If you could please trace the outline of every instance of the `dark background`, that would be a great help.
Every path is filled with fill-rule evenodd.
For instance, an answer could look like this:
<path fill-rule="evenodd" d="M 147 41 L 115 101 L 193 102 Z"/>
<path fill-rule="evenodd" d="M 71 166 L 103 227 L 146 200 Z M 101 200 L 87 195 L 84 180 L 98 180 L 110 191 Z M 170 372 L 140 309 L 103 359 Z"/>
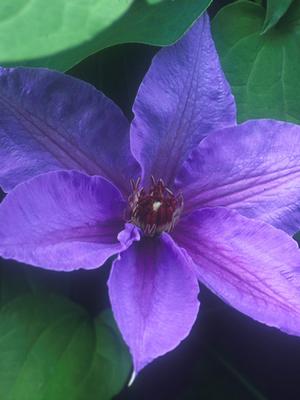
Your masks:
<path fill-rule="evenodd" d="M 275 329 L 269 328 L 250 319 L 224 304 L 206 289 L 201 287 L 200 299 L 201 307 L 197 321 L 190 335 L 177 349 L 155 361 L 142 372 L 131 388 L 126 388 L 114 399 L 119 400 L 170 400 L 194 400 L 198 399 L 213 400 L 245 400 L 256 399 L 287 400 L 300 399 L 300 338 L 289 336 Z M 88 58 L 72 69 L 69 73 L 93 84 L 111 98 L 121 107 L 128 117 L 132 119 L 131 108 L 138 87 L 158 48 L 133 44 L 116 46 L 105 50 Z M 0 274 L 8 271 L 13 279 L 28 279 L 39 290 L 45 288 L 61 292 L 85 307 L 94 315 L 109 305 L 106 284 L 109 271 L 109 265 L 93 271 L 78 271 L 70 273 L 59 273 L 41 270 L 15 263 L 0 261 Z M 220 7 L 231 1 L 215 1 L 209 10 L 212 17 Z"/>

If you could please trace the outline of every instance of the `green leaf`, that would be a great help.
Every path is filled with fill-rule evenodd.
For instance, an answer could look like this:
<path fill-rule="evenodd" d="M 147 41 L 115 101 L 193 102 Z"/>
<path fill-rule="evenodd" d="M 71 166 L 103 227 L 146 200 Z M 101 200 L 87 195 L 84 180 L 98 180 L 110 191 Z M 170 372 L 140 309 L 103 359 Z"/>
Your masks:
<path fill-rule="evenodd" d="M 239 1 L 221 9 L 214 19 L 212 26 L 213 34 L 224 71 L 230 83 L 237 102 L 239 121 L 255 118 L 271 118 L 300 123 L 300 47 L 299 43 L 300 27 L 300 2 L 293 3 L 288 12 L 273 29 L 261 36 L 261 31 L 264 21 L 264 9 L 258 4 L 248 1 Z"/>
<path fill-rule="evenodd" d="M 41 296 L 37 295 L 27 294 L 6 303 L 0 311 L 0 400 L 82 400 L 111 399 L 113 395 L 119 392 L 127 380 L 130 369 L 130 363 L 129 356 L 114 325 L 111 314 L 106 311 L 93 321 L 84 309 L 62 297 L 51 294 Z"/>
<path fill-rule="evenodd" d="M 263 30 L 262 33 L 265 33 L 274 26 L 275 26 L 280 19 L 286 12 L 293 1 L 294 0 L 267 0 L 267 8 L 266 15 L 264 23 L 262 30 Z"/>
<path fill-rule="evenodd" d="M 212 0 L 85 0 L 54 0 L 45 2 L 40 0 L 0 0 L 0 64 L 6 66 L 17 65 L 42 66 L 65 71 L 89 55 L 112 45 L 128 42 L 136 42 L 162 46 L 175 42 L 188 28 L 193 22 L 208 6 Z"/>

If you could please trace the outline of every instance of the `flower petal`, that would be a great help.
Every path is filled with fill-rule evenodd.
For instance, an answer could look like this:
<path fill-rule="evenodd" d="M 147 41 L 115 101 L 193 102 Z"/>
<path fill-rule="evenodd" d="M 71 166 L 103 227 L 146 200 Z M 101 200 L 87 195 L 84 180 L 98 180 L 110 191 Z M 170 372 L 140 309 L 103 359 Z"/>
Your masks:
<path fill-rule="evenodd" d="M 163 178 L 169 187 L 173 181 L 176 172 L 191 150 L 206 134 L 215 129 L 235 125 L 236 121 L 236 111 L 234 99 L 229 86 L 222 71 L 213 41 L 211 37 L 209 19 L 206 13 L 177 44 L 160 50 L 153 62 L 140 87 L 133 109 L 135 116 L 131 130 L 131 147 L 134 155 L 142 167 L 144 179 L 148 180 L 151 174 L 156 178 Z"/>
<path fill-rule="evenodd" d="M 114 314 L 122 334 L 130 349 L 133 356 L 135 373 L 138 372 L 155 358 L 175 348 L 188 334 L 196 318 L 199 306 L 197 298 L 199 290 L 195 273 L 191 270 L 186 258 L 168 235 L 164 234 L 160 237 L 154 238 L 143 238 L 140 242 L 136 242 L 114 262 L 109 281 L 109 293 Z"/>
<path fill-rule="evenodd" d="M 67 169 L 79 170 L 91 175 L 100 175 L 107 178 L 126 191 L 132 170 L 136 167 L 136 163 L 130 153 L 129 142 L 129 124 L 118 107 L 109 99 L 90 85 L 84 82 L 61 73 L 44 69 L 20 68 L 0 68 L 0 155 L 1 161 L 0 184 L 5 191 L 9 191 L 17 184 L 36 175 L 52 170 Z"/>
<path fill-rule="evenodd" d="M 184 165 L 178 177 L 177 189 L 183 192 L 186 213 L 202 207 L 225 206 L 237 210 L 242 214 L 250 218 L 258 218 L 292 234 L 300 229 L 300 126 L 288 123 L 271 120 L 253 120 L 240 125 L 211 134 L 201 143 Z"/>
<path fill-rule="evenodd" d="M 80 268 L 88 269 L 98 267 L 110 256 L 117 253 L 127 247 L 131 241 L 130 228 L 120 233 L 121 244 L 117 238 L 124 225 L 122 218 L 125 205 L 119 191 L 107 181 L 100 177 L 90 177 L 79 172 L 65 171 L 59 171 L 43 174 L 17 186 L 14 190 L 9 193 L 0 205 L 0 256 L 12 259 L 48 269 L 69 271 Z"/>
<path fill-rule="evenodd" d="M 247 218 L 234 211 L 223 208 L 209 208 L 196 211 L 180 221 L 173 236 L 178 245 L 185 249 L 197 265 L 198 277 L 205 285 L 226 302 L 240 311 L 260 322 L 280 329 L 291 334 L 300 335 L 300 287 L 299 283 L 300 269 L 300 252 L 295 241 L 285 233 L 265 223 Z"/>

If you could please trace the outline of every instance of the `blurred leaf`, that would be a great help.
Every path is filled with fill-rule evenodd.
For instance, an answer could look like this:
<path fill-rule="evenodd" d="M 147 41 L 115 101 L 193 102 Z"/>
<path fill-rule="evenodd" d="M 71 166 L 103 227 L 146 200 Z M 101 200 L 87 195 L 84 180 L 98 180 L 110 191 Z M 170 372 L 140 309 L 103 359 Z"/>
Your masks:
<path fill-rule="evenodd" d="M 272 118 L 300 123 L 300 40 L 300 2 L 294 2 L 287 13 L 272 30 L 268 31 L 265 35 L 261 35 L 261 30 L 264 22 L 265 10 L 258 4 L 248 1 L 240 1 L 222 8 L 214 19 L 212 27 L 214 37 L 224 71 L 230 83 L 237 102 L 239 122 L 252 118 Z"/>
<path fill-rule="evenodd" d="M 293 235 L 293 237 L 297 242 L 299 247 L 300 245 L 300 232 L 297 232 L 297 233 Z"/>
<path fill-rule="evenodd" d="M 132 112 L 132 107 L 138 88 L 150 65 L 153 57 L 159 48 L 157 47 L 131 43 L 129 44 L 123 44 L 105 49 L 85 59 L 67 72 L 71 75 L 88 82 L 104 93 L 118 104 L 130 121 L 133 117 Z"/>
<path fill-rule="evenodd" d="M 294 0 L 267 0 L 267 8 L 266 15 L 263 27 L 263 33 L 267 32 L 270 29 L 275 25 L 286 12 L 293 1 Z"/>
<path fill-rule="evenodd" d="M 50 291 L 59 294 L 69 295 L 70 281 L 69 279 L 70 273 L 49 271 L 19 263 L 11 261 L 6 261 L 0 258 L 0 307 L 15 298 L 29 293 L 42 294 Z"/>
<path fill-rule="evenodd" d="M 208 348 L 201 353 L 201 357 L 196 365 L 193 373 L 192 380 L 187 391 L 178 400 L 198 400 L 200 395 L 202 399 L 217 400 L 241 400 L 267 400 L 265 396 L 260 393 L 224 356 L 214 350 Z"/>
<path fill-rule="evenodd" d="M 111 399 L 113 395 L 119 392 L 126 381 L 130 370 L 130 363 L 129 356 L 114 325 L 111 314 L 107 312 L 102 313 L 99 317 L 94 320 L 89 317 L 85 310 L 64 298 L 51 294 L 41 296 L 29 294 L 17 298 L 4 305 L 0 312 L 0 400 L 100 400 Z"/>
<path fill-rule="evenodd" d="M 175 42 L 188 28 L 193 22 L 208 6 L 212 0 L 147 0 L 90 0 L 86 1 L 78 0 L 55 0 L 46 2 L 39 0 L 0 0 L 0 64 L 8 66 L 15 65 L 42 66 L 65 71 L 89 55 L 102 49 L 119 43 L 136 42 L 163 46 Z"/>
<path fill-rule="evenodd" d="M 18 296 L 28 293 L 31 289 L 29 282 L 26 277 L 23 271 L 16 273 L 15 268 L 8 268 L 4 265 L 5 261 L 0 258 L 0 308 L 5 304 Z"/>

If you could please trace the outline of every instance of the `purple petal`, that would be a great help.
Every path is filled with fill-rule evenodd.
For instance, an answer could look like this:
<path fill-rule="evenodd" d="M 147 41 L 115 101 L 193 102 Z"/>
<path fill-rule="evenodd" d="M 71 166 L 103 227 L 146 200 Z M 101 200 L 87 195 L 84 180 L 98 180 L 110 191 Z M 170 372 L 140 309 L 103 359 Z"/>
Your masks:
<path fill-rule="evenodd" d="M 148 180 L 151 174 L 156 178 L 163 178 L 166 184 L 170 186 L 180 165 L 186 158 L 192 148 L 197 145 L 202 138 L 207 135 L 210 131 L 236 124 L 236 112 L 235 103 L 228 84 L 222 71 L 213 41 L 211 37 L 209 19 L 206 13 L 177 44 L 163 49 L 159 51 L 141 85 L 133 108 L 135 116 L 132 126 L 131 135 L 131 147 L 134 155 L 142 167 L 144 179 Z"/>
<path fill-rule="evenodd" d="M 10 69 L 0 68 L 0 157 L 1 161 L 0 180 L 0 185 L 7 191 L 11 190 L 15 185 L 37 175 L 48 171 L 60 169 L 70 169 L 82 171 L 90 175 L 100 175 L 107 178 L 127 193 L 129 179 L 136 167 L 136 163 L 130 153 L 129 142 L 129 124 L 118 107 L 109 99 L 90 85 L 74 78 L 60 73 L 43 69 L 20 68 Z"/>
<path fill-rule="evenodd" d="M 197 315 L 199 304 L 197 297 L 199 290 L 195 273 L 191 270 L 188 262 L 179 249 L 168 235 L 164 234 L 160 237 L 154 238 L 143 238 L 141 242 L 136 242 L 114 262 L 109 281 L 109 292 L 112 306 L 115 317 L 123 336 L 129 347 L 133 356 L 135 372 L 138 372 L 155 358 L 173 349 L 188 335 Z"/>
<path fill-rule="evenodd" d="M 129 225 L 118 237 L 119 232 L 124 228 L 123 215 L 125 204 L 119 191 L 107 181 L 100 177 L 90 177 L 79 172 L 65 171 L 58 171 L 41 175 L 19 185 L 7 195 L 0 206 L 0 256 L 12 259 L 48 269 L 69 271 L 80 268 L 88 269 L 97 267 L 104 263 L 107 258 L 126 248 L 131 242 L 136 234 Z"/>
<path fill-rule="evenodd" d="M 232 210 L 224 208 L 211 208 L 197 211 L 185 218 L 179 223 L 173 236 L 178 245 L 185 249 L 197 265 L 198 277 L 204 284 L 225 301 L 240 311 L 260 322 L 276 327 L 290 334 L 300 335 L 300 293 L 299 289 L 300 263 L 300 252 L 295 241 L 282 231 L 262 222 L 249 219 Z"/>
<path fill-rule="evenodd" d="M 290 233 L 294 233 L 300 229 L 300 214 L 299 210 L 300 194 L 300 126 L 288 123 L 270 120 L 253 120 L 240 125 L 211 134 L 201 143 L 184 165 L 178 177 L 178 190 L 183 192 L 186 213 L 199 208 L 206 207 L 225 206 L 237 210 L 242 214 L 250 218 L 258 218 Z"/>

